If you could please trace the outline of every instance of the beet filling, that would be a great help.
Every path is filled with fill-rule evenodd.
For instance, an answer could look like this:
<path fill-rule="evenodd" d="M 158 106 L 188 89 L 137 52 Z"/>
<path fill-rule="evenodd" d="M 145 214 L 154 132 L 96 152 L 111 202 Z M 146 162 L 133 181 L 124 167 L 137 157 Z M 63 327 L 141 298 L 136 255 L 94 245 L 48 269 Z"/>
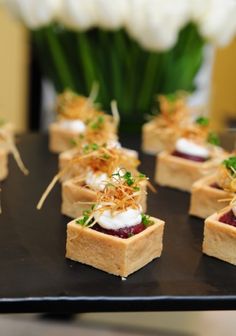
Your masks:
<path fill-rule="evenodd" d="M 236 227 L 236 217 L 231 209 L 230 211 L 222 215 L 219 219 L 219 221 L 226 224 L 231 225 L 235 227 Z"/>
<path fill-rule="evenodd" d="M 115 236 L 122 238 L 128 238 L 141 232 L 146 228 L 144 224 L 142 223 L 129 227 L 127 227 L 116 230 L 110 230 L 102 228 L 99 224 L 95 224 L 92 228 L 93 229 L 100 232 L 110 235 Z"/>
<path fill-rule="evenodd" d="M 219 184 L 215 182 L 211 184 L 210 187 L 221 190 L 223 189 L 218 185 Z"/>
<path fill-rule="evenodd" d="M 185 159 L 197 162 L 204 162 L 208 160 L 206 158 L 198 157 L 200 156 L 190 155 L 186 154 L 178 151 L 176 150 L 171 153 L 174 156 L 180 157 Z"/>

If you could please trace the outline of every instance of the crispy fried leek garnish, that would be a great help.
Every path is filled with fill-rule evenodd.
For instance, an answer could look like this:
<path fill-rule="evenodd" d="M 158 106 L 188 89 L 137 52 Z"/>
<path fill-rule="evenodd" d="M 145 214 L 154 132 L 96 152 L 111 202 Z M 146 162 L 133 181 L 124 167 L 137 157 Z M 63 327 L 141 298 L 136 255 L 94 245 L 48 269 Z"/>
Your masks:
<path fill-rule="evenodd" d="M 111 109 L 113 117 L 114 125 L 115 123 L 116 128 L 118 128 L 120 122 L 120 118 L 119 111 L 117 106 L 117 102 L 114 100 L 112 101 L 111 102 Z"/>
<path fill-rule="evenodd" d="M 140 209 L 140 197 L 143 192 L 141 184 L 142 181 L 147 181 L 148 179 L 145 175 L 141 174 L 134 176 L 129 172 L 125 170 L 120 169 L 117 173 L 113 174 L 106 184 L 104 190 L 97 193 L 97 198 L 96 202 L 77 202 L 80 203 L 92 204 L 91 210 L 86 210 L 82 217 L 77 220 L 77 223 L 81 225 L 90 227 L 94 225 L 97 221 L 94 217 L 95 213 L 98 214 L 102 213 L 108 209 L 113 214 L 127 210 L 129 208 L 136 209 Z"/>
<path fill-rule="evenodd" d="M 223 189 L 228 192 L 235 193 L 236 191 L 236 156 L 232 156 L 234 157 L 228 157 L 230 158 L 224 160 L 220 166 L 217 173 L 217 182 L 219 186 Z"/>
<path fill-rule="evenodd" d="M 1 146 L 4 146 L 7 150 L 11 152 L 19 168 L 23 173 L 23 174 L 28 175 L 29 173 L 28 169 L 25 166 L 22 160 L 19 152 L 14 142 L 12 135 L 4 129 L 0 129 L 0 142 Z"/>
<path fill-rule="evenodd" d="M 183 128 L 181 133 L 181 137 L 187 138 L 194 141 L 195 142 L 204 145 L 206 145 L 211 149 L 220 145 L 220 141 L 218 135 L 214 132 L 211 130 L 210 119 L 204 116 L 201 116 L 197 117 L 194 123 L 190 124 Z"/>
<path fill-rule="evenodd" d="M 88 168 L 96 172 L 100 172 L 105 173 L 109 176 L 113 174 L 116 169 L 123 167 L 132 171 L 136 169 L 139 164 L 140 163 L 138 159 L 127 156 L 122 149 L 118 148 L 107 148 L 106 145 L 100 146 L 96 144 L 86 145 L 83 149 L 83 155 L 78 155 L 71 159 L 67 165 L 55 176 L 43 194 L 37 206 L 37 210 L 41 208 L 48 195 L 55 185 L 60 178 L 64 176 L 73 165 L 78 165 L 81 169 L 81 177 L 86 177 L 85 175 Z"/>
<path fill-rule="evenodd" d="M 159 114 L 154 118 L 157 127 L 166 128 L 172 127 L 176 128 L 180 125 L 184 123 L 188 120 L 190 115 L 188 105 L 187 107 L 186 100 L 186 94 L 179 92 L 178 92 L 174 95 L 159 95 L 158 98 L 160 106 L 160 114 Z"/>
<path fill-rule="evenodd" d="M 98 92 L 98 86 L 96 82 L 92 88 L 90 95 L 88 98 L 77 94 L 71 90 L 67 90 L 58 96 L 56 104 L 56 110 L 60 118 L 67 119 L 80 119 L 85 122 L 87 119 L 92 118 L 99 113 L 101 114 L 104 112 L 99 111 L 94 107 L 93 103 L 97 96 Z"/>
<path fill-rule="evenodd" d="M 98 114 L 92 117 L 93 118 L 88 118 L 86 122 L 87 126 L 84 134 L 73 138 L 72 140 L 74 146 L 81 147 L 86 144 L 91 144 L 95 143 L 101 145 L 111 140 L 116 140 L 117 136 L 116 134 L 120 119 L 116 101 L 112 101 L 111 106 L 112 116 L 107 114 Z"/>

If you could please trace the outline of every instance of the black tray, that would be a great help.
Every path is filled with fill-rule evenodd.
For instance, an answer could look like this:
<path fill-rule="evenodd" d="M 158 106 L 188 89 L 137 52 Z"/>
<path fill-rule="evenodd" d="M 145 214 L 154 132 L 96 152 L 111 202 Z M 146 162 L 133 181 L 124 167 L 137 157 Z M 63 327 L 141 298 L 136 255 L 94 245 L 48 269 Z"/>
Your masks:
<path fill-rule="evenodd" d="M 88 266 L 65 259 L 65 243 L 67 218 L 60 215 L 60 188 L 58 184 L 50 195 L 41 211 L 36 211 L 36 204 L 49 181 L 57 170 L 57 156 L 48 152 L 46 136 L 33 134 L 21 137 L 19 147 L 23 158 L 30 170 L 30 176 L 24 177 L 11 158 L 10 163 L 10 175 L 2 185 L 2 203 L 3 213 L 0 217 L 0 312 L 58 312 L 140 311 L 236 309 L 236 268 L 219 260 L 205 256 L 201 252 L 203 221 L 188 216 L 189 194 L 165 188 L 158 188 L 158 194 L 149 194 L 148 209 L 150 214 L 165 220 L 164 248 L 162 256 L 131 276 L 126 281 Z M 142 165 L 141 170 L 152 178 L 154 170 L 154 157 L 141 154 Z M 137 147 L 139 142 L 133 138 L 124 140 L 123 145 Z"/>

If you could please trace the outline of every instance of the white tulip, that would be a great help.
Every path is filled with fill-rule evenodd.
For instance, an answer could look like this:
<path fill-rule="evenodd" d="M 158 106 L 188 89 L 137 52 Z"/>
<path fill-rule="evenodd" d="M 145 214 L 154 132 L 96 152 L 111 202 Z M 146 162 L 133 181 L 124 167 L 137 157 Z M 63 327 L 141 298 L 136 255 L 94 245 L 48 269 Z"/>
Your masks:
<path fill-rule="evenodd" d="M 5 4 L 13 13 L 15 15 L 23 21 L 29 28 L 34 29 L 48 24 L 56 18 L 61 6 L 61 0 L 5 0 Z"/>
<path fill-rule="evenodd" d="M 116 29 L 122 27 L 126 21 L 129 17 L 130 13 L 129 12 L 129 0 L 97 0 L 95 1 L 96 13 L 97 23 L 98 27 L 100 27 L 106 29 Z"/>
<path fill-rule="evenodd" d="M 96 5 L 95 7 L 96 0 L 63 0 L 63 2 L 61 12 L 59 15 L 59 21 L 61 22 L 68 27 L 80 30 L 86 30 L 91 28 L 95 26 L 97 21 L 96 10 Z"/>
<path fill-rule="evenodd" d="M 127 28 L 131 36 L 138 40 L 143 47 L 154 50 L 164 50 L 170 48 L 176 43 L 179 31 L 190 19 L 191 8 L 188 0 L 146 0 L 130 0 L 131 8 L 130 10 L 131 14 L 128 22 L 127 23 Z"/>
<path fill-rule="evenodd" d="M 231 39 L 235 36 L 236 32 L 236 0 L 194 0 L 192 4 L 192 16 L 194 21 L 198 24 L 200 33 L 211 42 L 219 46 L 223 46 L 229 43 Z"/>

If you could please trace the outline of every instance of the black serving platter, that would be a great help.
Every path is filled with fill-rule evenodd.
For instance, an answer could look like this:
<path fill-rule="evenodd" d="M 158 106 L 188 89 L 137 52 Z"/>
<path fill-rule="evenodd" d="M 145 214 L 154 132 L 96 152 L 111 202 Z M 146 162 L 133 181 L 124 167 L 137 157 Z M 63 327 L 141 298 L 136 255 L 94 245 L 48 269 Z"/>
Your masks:
<path fill-rule="evenodd" d="M 10 161 L 10 173 L 8 179 L 1 184 L 2 214 L 0 218 L 0 312 L 44 312 L 61 313 L 113 311 L 147 311 L 236 309 L 236 267 L 204 255 L 201 251 L 203 228 L 203 221 L 188 216 L 189 194 L 174 190 L 159 187 L 156 194 L 150 194 L 148 200 L 148 213 L 165 220 L 164 248 L 162 256 L 123 281 L 119 278 L 88 266 L 65 259 L 66 223 L 70 220 L 60 214 L 60 188 L 58 184 L 50 195 L 41 211 L 36 211 L 36 204 L 45 188 L 57 170 L 57 156 L 49 153 L 46 135 L 30 134 L 21 137 L 18 144 L 22 156 L 30 171 L 29 177 L 23 176 L 12 159 Z M 140 157 L 142 161 L 141 170 L 152 178 L 154 170 L 155 161 L 153 156 L 141 154 Z M 138 149 L 140 140 L 130 137 L 123 139 L 123 145 Z"/>

